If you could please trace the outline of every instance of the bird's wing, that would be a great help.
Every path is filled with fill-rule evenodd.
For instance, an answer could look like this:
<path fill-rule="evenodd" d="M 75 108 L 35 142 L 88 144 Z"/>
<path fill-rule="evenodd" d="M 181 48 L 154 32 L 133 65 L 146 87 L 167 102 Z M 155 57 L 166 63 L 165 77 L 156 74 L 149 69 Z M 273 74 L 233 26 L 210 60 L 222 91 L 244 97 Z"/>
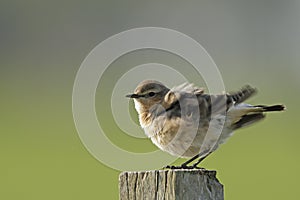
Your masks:
<path fill-rule="evenodd" d="M 202 93 L 196 96 L 198 96 L 198 97 L 200 109 L 201 112 L 204 112 L 208 113 L 208 116 L 214 116 L 220 114 L 225 115 L 229 108 L 233 106 L 241 103 L 256 93 L 257 91 L 256 89 L 248 85 L 246 85 L 238 91 L 236 92 L 220 94 L 213 95 L 207 94 Z"/>
<path fill-rule="evenodd" d="M 186 106 L 193 110 L 197 106 L 199 106 L 199 111 L 201 116 L 209 119 L 213 116 L 220 114 L 222 115 L 226 115 L 227 110 L 232 106 L 240 103 L 244 101 L 256 93 L 257 91 L 256 89 L 248 85 L 245 86 L 236 92 L 225 94 L 227 93 L 221 94 L 205 94 L 203 88 L 198 88 L 191 84 L 185 83 L 171 89 L 165 96 L 162 105 L 166 110 L 170 110 L 176 107 L 177 111 L 180 110 L 180 104 Z M 196 97 L 198 101 L 195 101 L 195 97 Z"/>
<path fill-rule="evenodd" d="M 204 94 L 204 90 L 202 88 L 198 88 L 196 87 L 192 84 L 185 83 L 180 85 L 173 88 L 166 94 L 162 103 L 163 106 L 169 115 L 173 117 L 176 116 L 176 117 L 184 115 L 190 116 L 193 112 L 195 116 L 196 111 L 197 112 L 199 105 L 198 99 L 198 95 Z"/>
<path fill-rule="evenodd" d="M 188 94 L 195 95 L 204 93 L 204 90 L 205 89 L 196 87 L 192 84 L 188 83 L 184 83 L 180 85 L 175 87 L 170 90 L 172 92 L 177 94 L 175 95 L 186 95 Z"/>
<path fill-rule="evenodd" d="M 199 112 L 201 120 L 210 121 L 211 117 L 221 114 L 222 115 L 226 115 L 226 110 L 233 105 L 234 101 L 232 97 L 227 94 L 221 94 L 215 95 L 205 94 L 203 88 L 197 88 L 192 84 L 184 83 L 184 84 L 177 86 L 173 88 L 165 95 L 164 100 L 162 104 L 166 111 L 172 110 L 176 112 L 176 116 L 182 115 L 181 107 L 184 107 L 186 111 L 185 113 L 192 113 L 190 112 L 196 113 L 195 109 Z M 239 95 L 235 95 L 235 97 Z"/>
<path fill-rule="evenodd" d="M 245 86 L 238 91 L 236 92 L 229 93 L 228 96 L 230 98 L 234 101 L 235 104 L 238 104 L 243 102 L 247 99 L 252 96 L 256 93 L 257 93 L 257 89 L 250 86 L 251 85 L 247 85 Z"/>
<path fill-rule="evenodd" d="M 198 88 L 193 85 L 194 84 L 184 83 L 169 90 L 169 92 L 165 95 L 164 99 L 163 104 L 166 105 L 166 108 L 172 105 L 179 103 L 178 101 L 180 101 L 195 98 L 199 95 L 204 93 L 204 91 L 202 88 Z"/>
<path fill-rule="evenodd" d="M 249 94 L 245 92 L 244 91 L 239 93 L 233 94 L 233 96 L 229 96 L 228 94 L 219 94 L 215 95 L 205 94 L 203 88 L 198 88 L 191 84 L 186 83 L 171 89 L 169 93 L 165 96 L 167 97 L 169 95 L 174 97 L 172 98 L 167 98 L 169 99 L 173 99 L 168 102 L 177 103 L 175 102 L 179 100 L 179 101 L 186 102 L 187 103 L 182 105 L 190 105 L 190 107 L 199 106 L 200 117 L 210 119 L 212 115 L 216 115 L 220 114 L 225 115 L 228 108 L 232 106 L 235 100 L 233 99 L 235 98 L 239 100 L 243 97 L 244 97 Z M 194 101 L 196 96 L 197 100 L 198 101 Z M 240 96 L 241 93 L 246 95 L 241 95 Z M 176 99 L 174 96 L 175 93 Z"/>
<path fill-rule="evenodd" d="M 209 119 L 214 116 L 219 115 L 226 115 L 226 111 L 233 105 L 233 101 L 229 98 L 228 98 L 226 94 L 213 95 L 207 94 L 202 94 L 197 96 L 198 98 L 200 112 L 203 116 L 205 113 L 205 116 Z"/>

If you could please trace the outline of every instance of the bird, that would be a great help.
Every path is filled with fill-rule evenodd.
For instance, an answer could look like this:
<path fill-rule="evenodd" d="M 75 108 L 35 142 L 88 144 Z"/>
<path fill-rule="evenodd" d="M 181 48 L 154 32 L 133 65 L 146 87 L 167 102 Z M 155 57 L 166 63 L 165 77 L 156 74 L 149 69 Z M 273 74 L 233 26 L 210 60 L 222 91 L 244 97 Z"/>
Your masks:
<path fill-rule="evenodd" d="M 240 128 L 245 127 L 261 120 L 265 117 L 265 112 L 281 111 L 285 110 L 285 105 L 279 104 L 269 106 L 263 105 L 252 105 L 244 103 L 245 100 L 257 93 L 257 89 L 248 85 L 246 85 L 237 91 L 228 93 L 212 94 L 205 93 L 204 89 L 197 87 L 190 83 L 184 83 L 170 89 L 161 82 L 154 80 L 145 80 L 138 84 L 133 93 L 125 96 L 133 99 L 135 108 L 138 114 L 139 122 L 145 133 L 158 148 L 174 156 L 185 158 L 190 158 L 179 166 L 166 166 L 166 168 L 183 169 L 199 168 L 197 165 L 213 152 L 218 149 L 221 144 L 225 143 L 228 138 L 232 136 L 234 131 Z"/>

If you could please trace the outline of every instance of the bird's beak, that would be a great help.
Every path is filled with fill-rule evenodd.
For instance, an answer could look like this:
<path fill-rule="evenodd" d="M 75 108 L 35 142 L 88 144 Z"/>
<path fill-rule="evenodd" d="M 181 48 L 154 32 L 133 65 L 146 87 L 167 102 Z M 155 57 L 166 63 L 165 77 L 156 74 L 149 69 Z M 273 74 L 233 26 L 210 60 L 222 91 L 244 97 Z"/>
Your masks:
<path fill-rule="evenodd" d="M 126 97 L 131 98 L 139 98 L 141 96 L 137 94 L 128 94 L 130 95 L 126 95 Z"/>

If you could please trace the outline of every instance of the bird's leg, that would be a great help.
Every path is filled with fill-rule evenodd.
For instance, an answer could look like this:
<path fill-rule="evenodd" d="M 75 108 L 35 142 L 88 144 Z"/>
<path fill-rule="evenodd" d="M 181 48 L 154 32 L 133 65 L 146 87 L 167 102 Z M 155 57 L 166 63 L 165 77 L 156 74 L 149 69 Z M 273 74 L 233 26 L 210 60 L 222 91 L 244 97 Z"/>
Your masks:
<path fill-rule="evenodd" d="M 166 169 L 200 169 L 197 165 L 204 160 L 207 156 L 211 154 L 213 152 L 206 151 L 208 152 L 207 153 L 204 153 L 204 157 L 202 152 L 202 154 L 198 154 L 193 157 L 185 162 L 179 166 L 167 166 L 163 168 Z M 192 162 L 197 159 L 199 160 L 197 162 L 190 166 L 187 165 L 191 163 L 192 163 Z M 202 157 L 199 156 L 203 155 L 202 156 Z"/>
<path fill-rule="evenodd" d="M 199 158 L 200 154 L 198 154 L 196 155 L 190 159 L 179 166 L 169 166 L 169 165 L 164 167 L 163 169 L 188 169 L 197 168 L 195 165 L 195 168 L 193 164 L 193 166 L 188 166 L 188 164 L 189 164 L 198 158 Z"/>
<path fill-rule="evenodd" d="M 202 155 L 198 154 L 196 155 L 189 160 L 182 164 L 181 167 L 184 168 L 199 168 L 198 165 L 199 164 L 209 155 L 213 152 L 209 152 L 208 150 L 208 154 L 207 152 L 204 156 L 200 157 Z M 186 166 L 189 164 L 195 160 L 197 160 L 195 159 L 199 158 L 198 161 L 191 166 Z"/>
<path fill-rule="evenodd" d="M 211 152 L 209 153 L 203 157 L 199 158 L 199 160 L 195 163 L 193 165 L 194 168 L 197 168 L 197 165 L 201 162 L 209 155 L 210 155 Z"/>
<path fill-rule="evenodd" d="M 187 161 L 182 164 L 181 167 L 184 168 L 189 168 L 187 165 L 189 164 L 198 158 L 199 158 L 200 154 L 198 154 L 196 155 Z"/>

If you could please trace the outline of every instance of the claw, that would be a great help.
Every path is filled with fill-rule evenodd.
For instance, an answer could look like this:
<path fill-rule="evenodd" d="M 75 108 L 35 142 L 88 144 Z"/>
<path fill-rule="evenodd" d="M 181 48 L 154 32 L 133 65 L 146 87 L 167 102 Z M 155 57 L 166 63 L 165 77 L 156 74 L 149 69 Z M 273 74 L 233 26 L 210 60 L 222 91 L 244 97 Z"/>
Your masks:
<path fill-rule="evenodd" d="M 195 165 L 189 166 L 185 165 L 177 166 L 168 166 L 170 165 L 163 167 L 163 169 L 204 169 L 206 168 L 202 168 Z"/>

